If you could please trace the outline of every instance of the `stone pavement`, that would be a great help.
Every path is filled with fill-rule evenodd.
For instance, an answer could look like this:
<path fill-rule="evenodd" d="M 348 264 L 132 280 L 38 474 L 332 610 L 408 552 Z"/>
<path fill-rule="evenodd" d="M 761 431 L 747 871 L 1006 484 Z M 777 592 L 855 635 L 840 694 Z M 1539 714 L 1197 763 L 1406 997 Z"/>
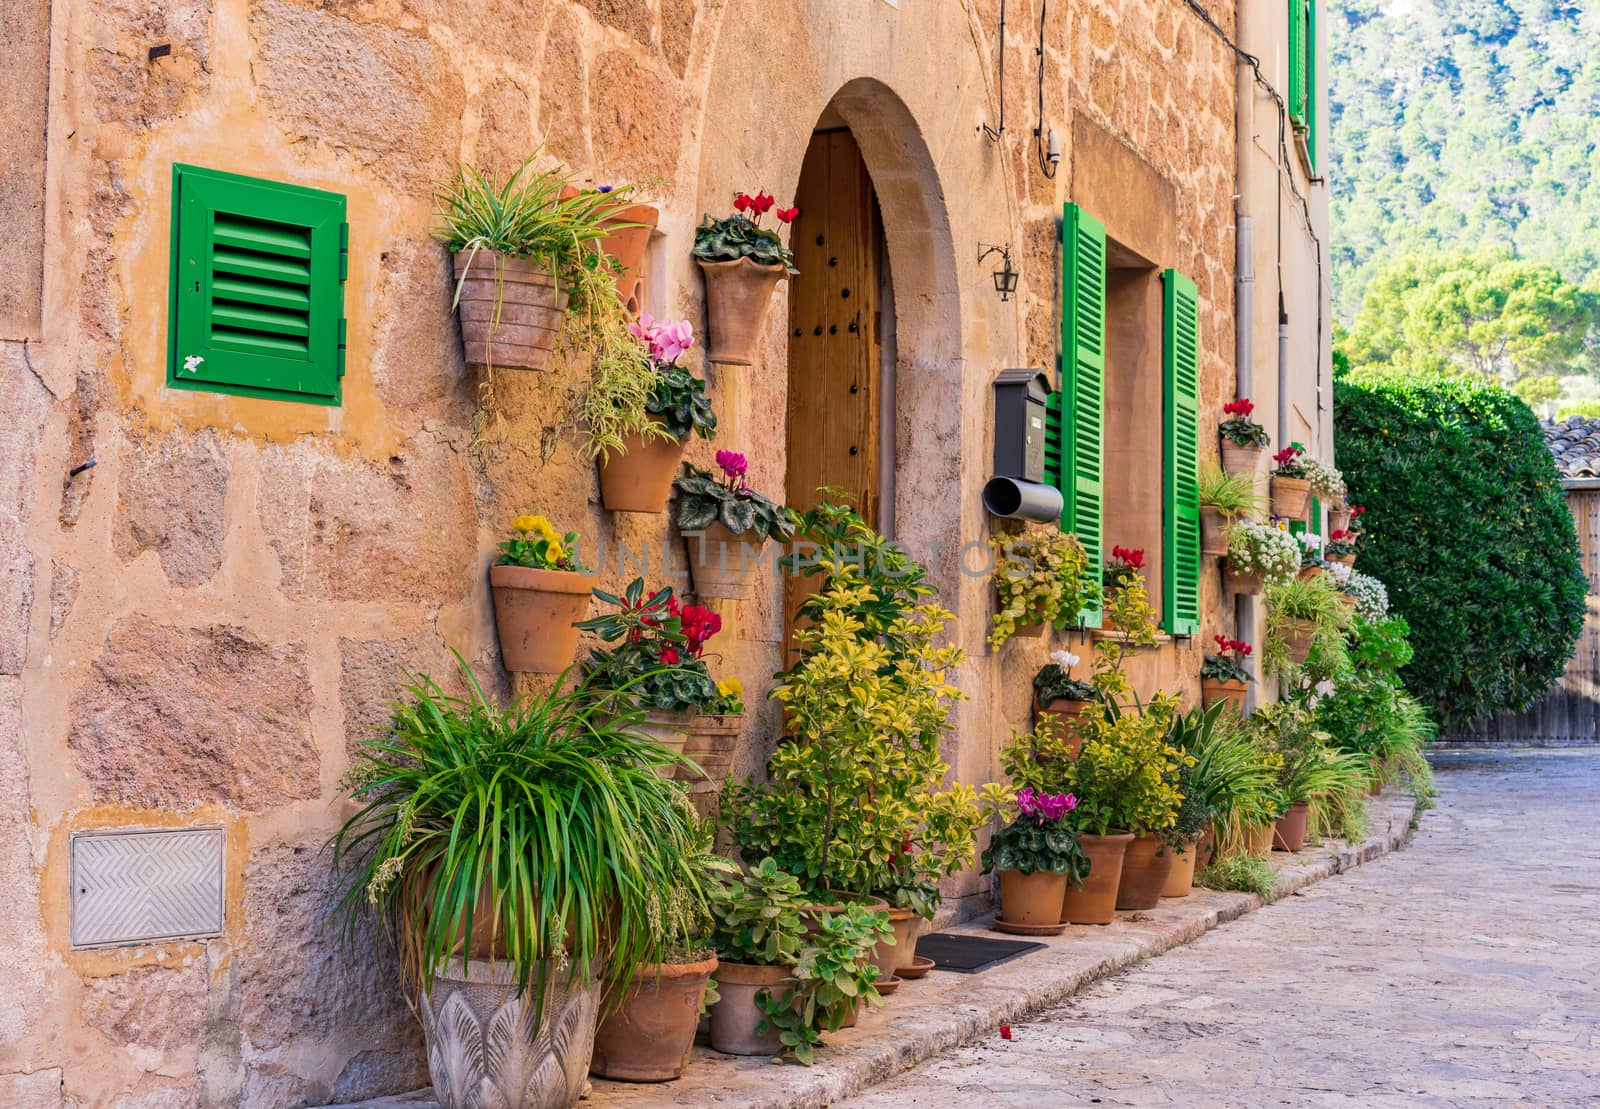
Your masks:
<path fill-rule="evenodd" d="M 1408 851 L 1312 887 L 1114 978 L 1106 979 L 1036 1017 L 1016 1022 L 1011 1042 L 994 1035 L 930 1061 L 845 1104 L 853 1109 L 1050 1109 L 1079 1105 L 1182 1106 L 1600 1106 L 1600 751 L 1462 752 L 1438 756 L 1440 809 L 1428 814 Z"/>

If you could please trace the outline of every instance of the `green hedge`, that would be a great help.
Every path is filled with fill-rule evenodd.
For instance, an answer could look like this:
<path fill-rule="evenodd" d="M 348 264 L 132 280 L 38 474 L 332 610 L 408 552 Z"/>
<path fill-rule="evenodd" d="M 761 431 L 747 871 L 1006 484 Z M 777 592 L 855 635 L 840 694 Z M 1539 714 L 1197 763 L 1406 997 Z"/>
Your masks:
<path fill-rule="evenodd" d="M 1408 688 L 1446 724 L 1460 724 L 1504 710 L 1521 710 L 1539 698 L 1559 677 L 1581 630 L 1588 593 L 1573 524 L 1539 425 L 1526 404 L 1507 390 L 1451 379 L 1361 377 L 1335 380 L 1336 456 L 1355 502 L 1365 506 L 1366 535 L 1357 566 L 1387 583 L 1393 608 L 1409 622 L 1416 654 L 1402 674 Z"/>

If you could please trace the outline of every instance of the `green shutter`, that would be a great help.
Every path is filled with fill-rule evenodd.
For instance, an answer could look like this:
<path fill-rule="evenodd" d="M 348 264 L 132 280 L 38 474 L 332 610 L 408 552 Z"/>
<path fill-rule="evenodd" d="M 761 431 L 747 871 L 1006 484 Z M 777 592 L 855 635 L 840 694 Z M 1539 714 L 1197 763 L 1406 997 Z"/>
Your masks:
<path fill-rule="evenodd" d="M 343 288 L 348 245 L 344 197 L 332 193 L 182 165 L 174 165 L 168 386 L 332 405 L 339 403 L 344 347 Z"/>
<path fill-rule="evenodd" d="M 1305 42 L 1306 35 L 1305 6 L 1306 0 L 1288 0 L 1288 78 L 1287 109 L 1290 120 L 1297 124 L 1303 124 L 1305 119 L 1306 59 Z"/>
<path fill-rule="evenodd" d="M 1310 503 L 1310 530 L 1313 535 L 1322 536 L 1322 512 L 1319 498 L 1312 496 Z"/>
<path fill-rule="evenodd" d="M 1305 42 L 1305 115 L 1307 151 L 1311 168 L 1314 175 L 1318 162 L 1317 106 L 1318 81 L 1316 45 L 1317 41 L 1317 0 L 1306 0 L 1307 16 Z"/>
<path fill-rule="evenodd" d="M 1164 493 L 1163 546 L 1163 630 L 1173 635 L 1194 635 L 1200 626 L 1200 519 L 1197 480 L 1198 452 L 1198 389 L 1199 383 L 1198 296 L 1196 284 L 1171 268 L 1163 272 L 1163 371 L 1164 393 L 1163 418 Z"/>
<path fill-rule="evenodd" d="M 1106 240 L 1104 226 L 1073 203 L 1064 207 L 1062 227 L 1062 387 L 1058 390 L 1060 454 L 1058 476 L 1065 503 L 1061 527 L 1076 534 L 1088 556 L 1091 572 L 1097 574 L 1103 560 L 1103 490 L 1102 467 L 1103 396 L 1106 280 Z M 1099 627 L 1103 610 L 1098 603 L 1082 614 L 1086 626 Z"/>

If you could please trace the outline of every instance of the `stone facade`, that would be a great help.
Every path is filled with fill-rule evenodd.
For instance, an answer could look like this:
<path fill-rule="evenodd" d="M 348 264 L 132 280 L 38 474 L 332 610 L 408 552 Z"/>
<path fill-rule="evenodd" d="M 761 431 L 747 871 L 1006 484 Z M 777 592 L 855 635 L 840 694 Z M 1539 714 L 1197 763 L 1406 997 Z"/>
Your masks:
<path fill-rule="evenodd" d="M 654 577 L 677 540 L 664 517 L 607 515 L 564 411 L 571 375 L 498 374 L 486 440 L 474 442 L 480 374 L 463 366 L 444 249 L 430 238 L 431 189 L 461 159 L 508 167 L 538 148 L 596 183 L 655 177 L 661 214 L 645 308 L 703 323 L 700 280 L 688 257 L 693 225 L 743 188 L 792 194 L 812 130 L 825 115 L 852 128 L 876 185 L 894 277 L 898 362 L 895 517 L 901 538 L 930 553 L 968 659 L 947 753 L 963 780 L 992 778 L 999 744 L 1028 719 L 1029 679 L 1046 645 L 984 646 L 992 591 L 960 569 L 960 550 L 991 533 L 977 497 L 991 460 L 990 379 L 1003 366 L 1053 367 L 1059 333 L 1056 222 L 1068 199 L 1100 212 L 1112 237 L 1152 265 L 1181 269 L 1200 287 L 1203 444 L 1234 384 L 1235 67 L 1232 53 L 1194 14 L 1167 0 L 1059 0 L 1049 6 L 1037 57 L 1038 15 L 1013 12 L 1002 42 L 995 0 L 179 0 L 51 0 L 46 21 L 0 17 L 0 98 L 17 132 L 46 137 L 1 171 L 0 209 L 43 233 L 8 236 L 0 313 L 0 842 L 1 1099 L 9 1104 L 298 1106 L 404 1089 L 421 1081 L 418 1037 L 374 938 L 339 947 L 324 842 L 344 814 L 337 787 L 351 742 L 379 722 L 407 672 L 448 673 L 453 648 L 501 695 L 513 691 L 499 669 L 484 568 L 511 515 L 538 510 L 583 533 L 592 550 L 650 550 Z M 341 192 L 350 204 L 349 371 L 337 409 L 165 388 L 171 166 L 176 160 Z M 224 936 L 210 941 L 75 952 L 68 941 L 67 837 L 77 829 L 221 823 L 228 837 Z M 754 368 L 704 367 L 722 421 L 718 443 L 753 450 L 752 483 L 783 489 L 786 319 L 776 299 Z M 779 585 L 749 601 L 724 607 L 723 668 L 756 696 L 734 771 L 759 774 L 779 721 L 761 699 L 782 652 Z M 1194 691 L 1200 643 L 1168 645 L 1136 662 L 1139 687 Z M 977 244 L 1010 243 L 1022 274 L 1020 296 L 1000 302 Z M 1053 178 L 1041 173 L 1033 144 L 1042 64 L 1044 128 L 1060 133 L 1063 158 Z M 947 911 L 968 916 L 987 903 L 987 882 L 969 874 L 949 886 Z M 1206 631 L 1232 629 L 1213 569 L 1203 583 Z M 1223 34 L 1235 31 L 1231 5 L 1211 5 Z M 604 584 L 625 580 L 613 557 Z"/>

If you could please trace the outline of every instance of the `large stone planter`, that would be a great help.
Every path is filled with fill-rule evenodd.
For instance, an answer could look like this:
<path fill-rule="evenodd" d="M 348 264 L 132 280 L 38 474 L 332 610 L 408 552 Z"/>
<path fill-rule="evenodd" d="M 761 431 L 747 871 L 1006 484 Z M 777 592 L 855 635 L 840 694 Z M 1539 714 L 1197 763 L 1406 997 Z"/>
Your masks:
<path fill-rule="evenodd" d="M 709 337 L 707 357 L 712 362 L 736 365 L 752 365 L 754 345 L 759 337 L 773 289 L 788 276 L 783 265 L 760 266 L 745 257 L 727 262 L 697 260 L 705 279 Z"/>
<path fill-rule="evenodd" d="M 596 1032 L 591 1072 L 602 1077 L 631 1082 L 661 1082 L 680 1077 L 691 1055 L 707 982 L 719 963 L 715 956 L 693 963 L 641 967 L 635 974 L 628 992 L 603 1021 Z"/>
<path fill-rule="evenodd" d="M 580 631 L 572 625 L 587 613 L 591 591 L 597 583 L 599 575 L 507 565 L 493 565 L 489 573 L 498 635 L 504 668 L 510 672 L 560 673 L 572 663 Z"/>
<path fill-rule="evenodd" d="M 508 257 L 486 249 L 473 254 L 465 250 L 454 254 L 454 270 L 459 289 L 458 306 L 466 363 L 502 368 L 545 370 L 559 342 L 567 299 L 552 272 L 525 259 Z"/>
<path fill-rule="evenodd" d="M 550 966 L 541 1010 L 534 1010 L 534 989 L 515 994 L 515 971 L 510 963 L 455 959 L 434 982 L 432 991 L 419 1004 L 434 1095 L 442 1109 L 568 1109 L 576 1105 L 586 1086 L 596 1027 L 601 985 L 593 980 L 580 988 L 567 984 L 567 968 Z"/>
<path fill-rule="evenodd" d="M 691 578 L 696 593 L 704 598 L 727 599 L 744 599 L 748 597 L 756 577 L 763 563 L 761 551 L 767 540 L 757 535 L 737 535 L 719 522 L 713 522 L 700 533 L 685 536 Z"/>

